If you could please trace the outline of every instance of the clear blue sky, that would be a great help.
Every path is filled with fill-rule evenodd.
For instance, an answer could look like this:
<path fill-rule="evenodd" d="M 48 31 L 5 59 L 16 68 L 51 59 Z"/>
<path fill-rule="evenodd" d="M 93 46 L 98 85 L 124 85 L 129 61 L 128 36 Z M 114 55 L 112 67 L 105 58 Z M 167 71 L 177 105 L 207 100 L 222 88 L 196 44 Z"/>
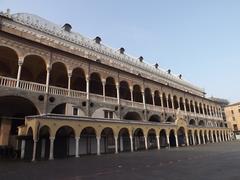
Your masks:
<path fill-rule="evenodd" d="M 85 36 L 92 38 L 96 36 L 100 36 L 104 43 L 114 48 L 125 47 L 127 53 L 136 57 L 143 56 L 146 61 L 153 64 L 157 61 L 161 67 L 165 69 L 172 69 L 173 73 L 178 74 L 182 73 L 184 78 L 196 85 L 205 88 L 208 96 L 214 96 L 227 99 L 232 102 L 236 102 L 240 100 L 240 36 L 240 0 L 150 0 L 146 1 L 134 0 L 71 0 L 67 1 L 63 0 L 0 0 L 0 10 L 5 10 L 9 7 L 12 12 L 26 12 L 36 14 L 62 26 L 66 21 L 73 26 L 73 30 L 78 32 Z"/>

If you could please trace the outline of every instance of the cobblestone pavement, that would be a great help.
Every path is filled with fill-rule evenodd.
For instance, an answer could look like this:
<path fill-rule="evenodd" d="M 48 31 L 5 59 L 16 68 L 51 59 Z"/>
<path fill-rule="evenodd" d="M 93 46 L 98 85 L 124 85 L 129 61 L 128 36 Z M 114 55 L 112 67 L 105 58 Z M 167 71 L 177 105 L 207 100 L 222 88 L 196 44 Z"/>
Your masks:
<path fill-rule="evenodd" d="M 231 142 L 225 142 L 217 144 L 197 145 L 199 146 L 167 149 L 145 151 L 130 153 L 125 153 L 96 156 L 84 156 L 77 158 L 71 158 L 60 160 L 46 161 L 28 162 L 18 161 L 20 162 L 0 161 L 0 180 L 9 180 L 13 179 L 26 180 L 82 180 L 95 179 L 99 180 L 103 179 L 126 180 L 130 179 L 151 180 L 186 180 L 190 179 L 199 180 L 236 180 L 240 179 L 240 142 L 236 141 Z"/>

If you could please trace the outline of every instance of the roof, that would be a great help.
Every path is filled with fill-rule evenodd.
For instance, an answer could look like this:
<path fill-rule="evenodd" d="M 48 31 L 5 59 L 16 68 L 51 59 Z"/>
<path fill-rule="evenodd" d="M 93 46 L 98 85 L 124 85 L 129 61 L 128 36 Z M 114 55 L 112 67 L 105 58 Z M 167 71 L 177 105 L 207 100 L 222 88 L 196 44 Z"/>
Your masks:
<path fill-rule="evenodd" d="M 121 54 L 120 52 L 101 43 L 101 44 L 96 43 L 93 39 L 87 38 L 76 32 L 71 31 L 69 32 L 64 30 L 62 27 L 34 14 L 24 13 L 17 13 L 11 15 L 9 11 L 6 13 L 0 12 L 0 15 L 11 19 L 16 22 L 29 27 L 64 40 L 75 44 L 75 45 L 87 48 L 110 57 L 118 60 L 124 63 L 127 63 L 150 73 L 154 75 L 154 79 L 168 80 L 169 82 L 173 83 L 173 87 L 179 85 L 190 89 L 186 90 L 186 91 L 199 94 L 205 94 L 205 90 L 202 88 L 196 86 L 185 80 L 181 79 L 177 75 L 167 73 L 166 70 L 159 68 L 155 68 L 154 66 L 144 62 L 139 62 L 138 58 L 135 58 L 129 55 L 125 54 Z M 192 90 L 196 92 L 192 92 Z"/>

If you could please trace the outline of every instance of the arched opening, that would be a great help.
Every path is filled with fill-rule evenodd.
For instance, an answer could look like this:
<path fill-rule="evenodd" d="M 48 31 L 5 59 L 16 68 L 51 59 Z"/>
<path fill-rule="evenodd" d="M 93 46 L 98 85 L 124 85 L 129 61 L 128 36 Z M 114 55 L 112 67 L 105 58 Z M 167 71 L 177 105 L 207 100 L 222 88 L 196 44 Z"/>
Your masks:
<path fill-rule="evenodd" d="M 220 127 L 224 127 L 224 126 L 223 122 L 220 122 Z"/>
<path fill-rule="evenodd" d="M 48 126 L 44 126 L 40 128 L 39 132 L 39 136 L 37 144 L 36 158 L 39 159 L 47 159 L 49 158 L 50 142 L 49 138 L 50 136 L 50 130 Z"/>
<path fill-rule="evenodd" d="M 172 99 L 170 93 L 168 96 L 168 106 L 169 108 L 173 108 L 172 105 Z"/>
<path fill-rule="evenodd" d="M 168 143 L 166 132 L 163 128 L 160 132 L 160 146 L 163 147 L 168 147 L 169 146 Z"/>
<path fill-rule="evenodd" d="M 53 114 L 64 114 L 62 115 L 66 114 L 66 103 L 63 103 L 58 105 L 50 112 Z"/>
<path fill-rule="evenodd" d="M 104 128 L 101 133 L 101 153 L 114 153 L 115 151 L 115 142 L 113 130 L 110 128 Z"/>
<path fill-rule="evenodd" d="M 167 107 L 167 99 L 165 93 L 162 94 L 163 107 Z"/>
<path fill-rule="evenodd" d="M 144 94 L 145 98 L 145 100 L 146 104 L 153 104 L 152 94 L 150 88 L 145 88 Z"/>
<path fill-rule="evenodd" d="M 202 130 L 199 131 L 200 140 L 200 144 L 204 144 L 204 139 L 202 138 L 204 138 Z"/>
<path fill-rule="evenodd" d="M 200 102 L 199 106 L 199 110 L 200 114 L 203 114 L 202 102 L 201 104 Z"/>
<path fill-rule="evenodd" d="M 203 107 L 204 105 L 204 114 L 207 115 L 206 105 L 204 103 Z"/>
<path fill-rule="evenodd" d="M 148 138 L 147 136 L 148 145 L 148 149 L 156 149 L 157 147 L 157 140 L 158 140 L 156 136 L 156 131 L 154 129 L 150 129 L 148 132 Z"/>
<path fill-rule="evenodd" d="M 29 127 L 27 131 L 27 135 L 24 140 L 25 140 L 25 144 L 24 157 L 25 160 L 31 160 L 33 155 L 33 143 L 34 145 L 33 136 L 33 131 L 31 127 Z"/>
<path fill-rule="evenodd" d="M 13 78 L 17 78 L 18 66 L 18 56 L 16 52 L 12 49 L 8 48 L 9 47 L 0 46 L 0 76 L 10 77 Z"/>
<path fill-rule="evenodd" d="M 189 145 L 194 145 L 193 141 L 193 137 L 192 130 L 188 130 L 188 133 Z"/>
<path fill-rule="evenodd" d="M 0 97 L 0 114 L 1 128 L 5 130 L 4 131 L 0 131 L 0 145 L 8 145 L 13 147 L 16 148 L 18 144 L 17 142 L 18 128 L 20 126 L 26 125 L 25 124 L 25 118 L 26 116 L 35 115 L 39 114 L 39 113 L 37 109 L 33 103 L 29 100 L 25 98 L 16 96 L 2 96 L 4 97 Z"/>
<path fill-rule="evenodd" d="M 46 66 L 45 62 L 41 57 L 34 55 L 30 55 L 25 57 L 24 62 L 22 66 L 21 72 L 21 76 L 20 79 L 22 80 L 34 82 L 44 84 L 46 83 L 46 74 L 47 74 L 46 70 Z"/>
<path fill-rule="evenodd" d="M 196 113 L 199 113 L 199 110 L 197 102 L 195 100 L 195 107 Z"/>
<path fill-rule="evenodd" d="M 185 99 L 185 101 L 186 111 L 189 112 L 190 110 L 189 102 L 188 99 Z"/>
<path fill-rule="evenodd" d="M 123 99 L 127 100 L 131 100 L 131 94 L 129 86 L 127 82 L 125 81 L 121 81 L 120 84 L 120 98 Z"/>
<path fill-rule="evenodd" d="M 105 92 L 106 96 L 113 97 L 117 97 L 117 91 L 115 81 L 113 77 L 108 77 L 107 79 L 106 77 Z"/>
<path fill-rule="evenodd" d="M 214 130 L 213 132 L 213 139 L 215 143 L 217 139 L 216 135 L 216 132 Z"/>
<path fill-rule="evenodd" d="M 143 101 L 141 89 L 142 88 L 138 85 L 134 85 L 133 88 L 133 101 L 137 102 L 141 102 L 142 104 Z"/>
<path fill-rule="evenodd" d="M 200 144 L 198 136 L 198 133 L 196 129 L 194 132 L 194 137 L 196 145 L 199 144 Z"/>
<path fill-rule="evenodd" d="M 133 142 L 135 150 L 136 151 L 145 149 L 145 141 L 144 134 L 142 129 L 139 128 L 135 130 L 133 136 Z"/>
<path fill-rule="evenodd" d="M 212 143 L 213 143 L 212 134 L 212 132 L 210 131 L 208 132 L 209 138 L 209 142 Z"/>
<path fill-rule="evenodd" d="M 193 119 L 192 118 L 189 122 L 189 125 L 194 126 L 196 126 L 196 121 Z"/>
<path fill-rule="evenodd" d="M 192 99 L 190 102 L 190 111 L 193 112 L 194 112 L 194 107 Z"/>
<path fill-rule="evenodd" d="M 64 127 L 59 128 L 56 133 L 55 137 L 54 146 L 54 158 L 64 158 L 75 155 L 75 133 L 72 127 L 66 126 L 62 126 Z"/>
<path fill-rule="evenodd" d="M 169 134 L 169 137 L 170 147 L 176 147 L 176 143 L 175 134 L 174 130 L 171 130 Z"/>
<path fill-rule="evenodd" d="M 178 100 L 176 96 L 173 96 L 174 109 L 178 109 L 179 105 L 178 104 Z"/>
<path fill-rule="evenodd" d="M 174 118 L 171 116 L 169 116 L 166 121 L 167 122 L 171 123 L 175 122 Z"/>
<path fill-rule="evenodd" d="M 66 66 L 62 63 L 61 62 L 57 62 L 53 64 L 52 67 L 50 75 L 50 83 L 49 81 L 50 86 L 55 86 L 64 88 L 68 88 L 68 75 Z"/>
<path fill-rule="evenodd" d="M 186 144 L 186 140 L 185 129 L 182 127 L 180 127 L 177 132 L 178 138 L 178 142 L 179 146 L 185 146 Z"/>
<path fill-rule="evenodd" d="M 129 132 L 127 128 L 123 128 L 119 131 L 118 138 L 119 136 L 118 141 L 118 143 L 119 151 L 122 152 L 130 151 L 131 149 L 131 144 L 130 139 Z"/>
<path fill-rule="evenodd" d="M 200 120 L 198 124 L 198 125 L 202 127 L 206 125 L 205 124 L 203 120 Z"/>
<path fill-rule="evenodd" d="M 103 88 L 101 78 L 99 74 L 97 73 L 92 73 L 90 76 L 90 86 L 89 84 L 90 89 L 90 93 L 99 94 L 99 95 L 103 95 Z"/>
<path fill-rule="evenodd" d="M 96 154 L 97 152 L 97 147 L 96 132 L 94 128 L 90 127 L 87 127 L 83 129 L 80 135 L 79 148 L 79 153 L 82 154 Z"/>
<path fill-rule="evenodd" d="M 207 106 L 207 115 L 211 116 L 210 115 L 210 110 L 208 104 Z"/>
<path fill-rule="evenodd" d="M 159 96 L 159 91 L 155 91 L 154 94 L 154 101 L 156 106 L 162 106 L 161 103 L 160 94 Z"/>
<path fill-rule="evenodd" d="M 84 70 L 81 68 L 76 68 L 72 71 L 71 82 L 71 89 L 74 90 L 86 92 L 86 79 Z"/>
<path fill-rule="evenodd" d="M 161 119 L 159 115 L 152 115 L 149 119 L 150 122 L 161 122 Z"/>
<path fill-rule="evenodd" d="M 207 132 L 205 129 L 204 134 L 205 143 L 208 143 Z"/>
<path fill-rule="evenodd" d="M 128 120 L 136 120 L 141 121 L 142 120 L 140 115 L 138 114 L 140 113 L 134 112 L 128 112 L 123 118 L 123 119 Z"/>
<path fill-rule="evenodd" d="M 179 100 L 180 104 L 180 110 L 184 111 L 182 110 L 184 110 L 184 105 L 183 98 L 181 96 Z"/>

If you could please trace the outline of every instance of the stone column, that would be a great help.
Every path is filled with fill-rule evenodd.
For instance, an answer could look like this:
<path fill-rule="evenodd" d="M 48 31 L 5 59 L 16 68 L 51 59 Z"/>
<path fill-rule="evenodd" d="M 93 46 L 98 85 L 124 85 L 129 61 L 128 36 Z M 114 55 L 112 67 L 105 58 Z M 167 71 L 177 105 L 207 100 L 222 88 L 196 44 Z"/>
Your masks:
<path fill-rule="evenodd" d="M 196 145 L 195 136 L 194 131 L 192 134 L 193 145 Z"/>
<path fill-rule="evenodd" d="M 170 148 L 170 143 L 169 136 L 170 135 L 166 134 L 167 144 L 168 144 L 168 148 Z"/>
<path fill-rule="evenodd" d="M 158 151 L 159 149 L 160 151 L 160 147 L 159 136 L 156 136 L 157 144 Z"/>
<path fill-rule="evenodd" d="M 145 94 L 143 90 L 142 93 L 143 101 L 144 109 L 146 109 L 146 107 Z"/>
<path fill-rule="evenodd" d="M 178 135 L 176 133 L 175 135 L 176 147 L 179 147 L 178 140 Z"/>
<path fill-rule="evenodd" d="M 80 137 L 75 137 L 75 144 L 76 142 L 75 149 L 75 157 L 78 158 L 79 156 L 79 143 Z"/>
<path fill-rule="evenodd" d="M 197 132 L 197 136 L 199 144 L 201 144 L 200 134 L 201 133 Z"/>
<path fill-rule="evenodd" d="M 91 99 L 90 98 L 90 94 L 89 87 L 89 78 L 90 77 L 86 76 L 86 86 L 87 100 Z"/>
<path fill-rule="evenodd" d="M 21 157 L 20 155 L 21 159 L 24 159 L 25 154 L 25 150 L 26 140 L 22 139 L 21 144 Z"/>
<path fill-rule="evenodd" d="M 35 161 L 36 157 L 36 152 L 37 144 L 37 140 L 36 139 L 32 140 L 34 141 L 33 144 L 33 150 L 32 161 Z"/>
<path fill-rule="evenodd" d="M 51 71 L 50 66 L 48 66 L 46 70 L 47 70 L 46 79 L 46 93 L 50 92 L 49 91 L 49 87 L 50 75 L 50 69 Z"/>
<path fill-rule="evenodd" d="M 51 137 L 49 138 L 50 140 L 50 147 L 49 160 L 53 160 L 54 158 L 54 145 L 55 137 Z"/>
<path fill-rule="evenodd" d="M 189 133 L 185 132 L 186 141 L 186 145 L 189 146 L 189 141 L 188 134 Z"/>
<path fill-rule="evenodd" d="M 98 136 L 96 137 L 97 141 L 97 155 L 100 155 L 101 154 L 100 147 L 100 141 L 101 137 Z"/>
<path fill-rule="evenodd" d="M 102 79 L 102 83 L 103 91 L 103 100 L 105 103 L 106 99 L 106 95 L 104 94 L 106 94 L 105 90 L 106 80 L 104 79 Z"/>
<path fill-rule="evenodd" d="M 118 152 L 118 136 L 115 136 L 115 154 L 119 153 Z"/>
<path fill-rule="evenodd" d="M 68 73 L 68 96 L 70 96 L 71 85 L 71 81 L 72 73 Z"/>
<path fill-rule="evenodd" d="M 148 150 L 148 143 L 147 136 L 144 136 L 145 144 L 145 149 Z"/>
<path fill-rule="evenodd" d="M 169 101 L 168 97 L 166 97 L 167 106 L 167 110 L 169 113 Z"/>
<path fill-rule="evenodd" d="M 164 109 L 163 102 L 162 93 L 160 96 L 161 105 L 162 109 Z"/>
<path fill-rule="evenodd" d="M 120 104 L 120 96 L 119 87 L 119 83 L 116 83 L 117 97 L 117 101 L 119 106 Z"/>
<path fill-rule="evenodd" d="M 131 98 L 131 102 L 133 107 L 133 87 L 132 86 L 128 87 L 130 88 Z"/>
<path fill-rule="evenodd" d="M 153 106 L 155 106 L 155 103 L 154 92 L 152 94 Z"/>
<path fill-rule="evenodd" d="M 203 144 L 206 144 L 205 136 L 203 132 L 202 138 L 203 136 Z"/>
<path fill-rule="evenodd" d="M 19 83 L 21 75 L 22 64 L 23 64 L 24 59 L 23 58 L 19 58 L 18 63 L 18 67 L 17 78 L 17 82 L 16 87 L 19 87 Z"/>
<path fill-rule="evenodd" d="M 211 134 L 212 143 L 216 142 L 214 140 L 213 131 Z"/>
<path fill-rule="evenodd" d="M 131 135 L 129 136 L 130 140 L 131 152 L 135 151 L 134 150 L 133 145 L 133 137 Z"/>

